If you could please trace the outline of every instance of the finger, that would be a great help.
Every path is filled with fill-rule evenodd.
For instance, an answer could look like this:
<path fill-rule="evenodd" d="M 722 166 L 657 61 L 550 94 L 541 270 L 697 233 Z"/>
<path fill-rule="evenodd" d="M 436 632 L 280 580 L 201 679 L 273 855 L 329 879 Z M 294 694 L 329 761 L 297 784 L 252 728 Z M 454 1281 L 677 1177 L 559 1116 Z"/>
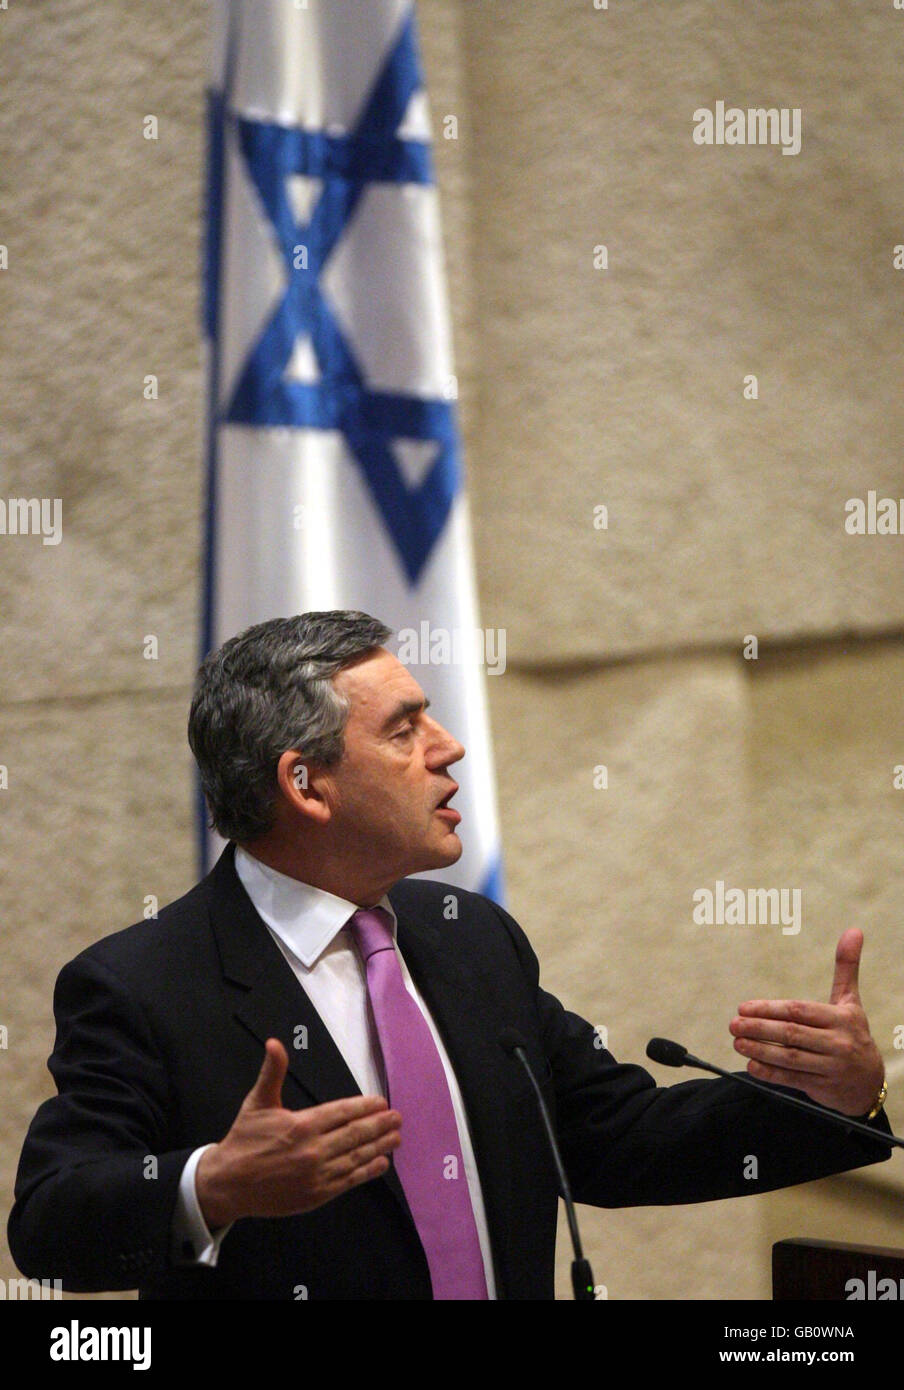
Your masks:
<path fill-rule="evenodd" d="M 342 1127 L 352 1122 L 377 1113 L 388 1113 L 388 1103 L 384 1097 L 374 1096 L 349 1097 L 300 1110 L 297 1114 L 307 1134 L 325 1134 Z M 394 1110 L 394 1114 L 399 1122 L 401 1117 Z"/>
<path fill-rule="evenodd" d="M 836 1070 L 837 1060 L 834 1056 L 828 1056 L 773 1044 L 753 1041 L 746 1039 L 735 1039 L 734 1049 L 740 1054 L 762 1065 L 798 1074 L 805 1073 L 822 1079 Z"/>
<path fill-rule="evenodd" d="M 835 957 L 835 968 L 830 1003 L 835 1004 L 841 1000 L 853 998 L 859 1002 L 859 965 L 863 942 L 863 932 L 858 928 L 848 928 L 839 939 Z"/>
<path fill-rule="evenodd" d="M 811 1093 L 811 1089 L 816 1089 L 824 1081 L 824 1077 L 764 1064 L 751 1059 L 748 1063 L 747 1070 L 750 1076 L 759 1081 L 764 1081 Z"/>
<path fill-rule="evenodd" d="M 836 1052 L 838 1040 L 835 1029 L 808 1027 L 799 1023 L 775 1021 L 770 1018 L 749 1017 L 739 1018 L 732 1019 L 728 1029 L 736 1037 L 816 1053 L 832 1054 Z"/>
<path fill-rule="evenodd" d="M 328 1133 L 326 1138 L 321 1141 L 321 1153 L 327 1161 L 349 1154 L 362 1146 L 391 1135 L 398 1135 L 401 1122 L 400 1114 L 395 1111 L 385 1111 L 371 1117 L 353 1121 Z"/>
<path fill-rule="evenodd" d="M 278 1039 L 270 1038 L 265 1045 L 265 1056 L 257 1080 L 246 1098 L 246 1104 L 250 1109 L 282 1108 L 281 1090 L 288 1067 L 288 1059 L 284 1046 Z"/>
<path fill-rule="evenodd" d="M 327 1181 L 341 1180 L 362 1167 L 370 1165 L 376 1157 L 383 1156 L 387 1157 L 400 1146 L 401 1136 L 398 1130 L 387 1132 L 370 1142 L 361 1144 L 356 1148 L 339 1155 L 323 1166 L 323 1172 Z"/>
<path fill-rule="evenodd" d="M 836 1027 L 838 1023 L 838 1011 L 836 1007 L 814 1001 L 790 1000 L 748 1000 L 738 1006 L 738 1015 L 744 1018 L 760 1017 L 782 1022 L 791 1022 L 822 1029 Z"/>
<path fill-rule="evenodd" d="M 341 1191 L 368 1181 L 385 1173 L 389 1167 L 389 1159 L 384 1156 L 379 1156 L 366 1165 L 356 1169 L 342 1182 Z"/>

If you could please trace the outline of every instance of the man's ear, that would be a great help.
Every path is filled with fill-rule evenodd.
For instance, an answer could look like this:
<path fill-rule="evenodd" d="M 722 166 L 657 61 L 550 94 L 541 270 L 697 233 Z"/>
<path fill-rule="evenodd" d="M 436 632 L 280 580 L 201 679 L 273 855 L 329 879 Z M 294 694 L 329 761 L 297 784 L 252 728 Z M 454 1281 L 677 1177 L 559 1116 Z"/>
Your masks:
<path fill-rule="evenodd" d="M 319 824 L 326 824 L 331 816 L 331 805 L 327 795 L 329 780 L 327 771 L 320 764 L 305 758 L 296 750 L 288 750 L 281 755 L 277 767 L 277 780 L 280 793 L 289 808 L 296 813 L 305 816 Z"/>

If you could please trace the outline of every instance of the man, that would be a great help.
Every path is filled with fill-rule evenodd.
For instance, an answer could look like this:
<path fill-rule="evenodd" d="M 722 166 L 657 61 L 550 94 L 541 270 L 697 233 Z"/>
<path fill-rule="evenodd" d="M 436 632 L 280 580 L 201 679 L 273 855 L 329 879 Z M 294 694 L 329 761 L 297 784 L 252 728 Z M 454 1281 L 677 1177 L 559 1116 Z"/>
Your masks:
<path fill-rule="evenodd" d="M 188 729 L 213 823 L 230 844 L 208 878 L 158 915 L 92 945 L 61 971 L 56 991 L 57 1040 L 49 1065 L 59 1092 L 39 1108 L 24 1144 L 9 1227 L 10 1246 L 21 1271 L 81 1291 L 138 1287 L 143 1297 L 298 1299 L 552 1298 L 558 1186 L 528 1079 L 499 1038 L 505 1028 L 518 1031 L 551 1108 L 576 1201 L 605 1206 L 694 1202 L 772 1189 L 887 1158 L 891 1150 L 761 1097 L 730 1079 L 692 1081 L 660 1089 L 647 1072 L 601 1051 L 594 1030 L 539 987 L 537 961 L 519 925 L 499 907 L 478 895 L 408 875 L 449 865 L 461 855 L 451 769 L 465 751 L 431 716 L 421 686 L 384 646 L 390 629 L 364 613 L 330 612 L 264 622 L 225 643 L 200 669 Z M 849 930 L 839 944 L 831 1004 L 753 1000 L 730 1025 L 752 1075 L 801 1090 L 818 1102 L 889 1131 L 877 1102 L 884 1071 L 856 992 L 861 934 Z M 749 1153 L 759 1159 L 759 1181 L 744 1177 Z"/>

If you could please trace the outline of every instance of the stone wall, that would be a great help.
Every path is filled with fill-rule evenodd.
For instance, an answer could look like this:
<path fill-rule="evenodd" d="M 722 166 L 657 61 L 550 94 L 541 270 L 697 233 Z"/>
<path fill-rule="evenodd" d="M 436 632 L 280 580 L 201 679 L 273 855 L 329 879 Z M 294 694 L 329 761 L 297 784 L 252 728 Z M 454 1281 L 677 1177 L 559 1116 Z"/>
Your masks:
<path fill-rule="evenodd" d="M 419 0 L 421 39 L 434 119 L 483 622 L 507 629 L 506 675 L 489 678 L 510 908 L 533 939 L 548 988 L 608 1033 L 618 1058 L 640 1060 L 650 1034 L 676 1035 L 697 1053 L 734 1065 L 726 1024 L 742 997 L 828 995 L 836 936 L 849 924 L 864 928 L 863 998 L 894 1075 L 894 1027 L 904 1021 L 900 830 L 904 613 L 900 536 L 846 533 L 847 498 L 904 494 L 899 450 L 904 418 L 899 382 L 901 282 L 892 257 L 904 234 L 900 149 L 904 109 L 897 41 L 904 18 L 887 0 L 659 5 L 583 0 Z M 0 1119 L 0 1206 L 7 1210 L 24 1129 L 50 1083 L 52 981 L 76 950 L 186 890 L 195 877 L 190 762 L 184 731 L 198 633 L 203 399 L 198 280 L 207 5 L 12 1 L 4 13 L 0 125 L 3 222 L 0 493 L 63 498 L 64 541 L 2 537 L 2 795 L 4 1102 Z M 794 1234 L 901 1244 L 894 1162 L 872 1171 L 729 1205 L 581 1213 L 589 1254 L 612 1298 L 767 1298 L 770 1241 Z M 699 927 L 692 920 L 692 892 L 715 882 L 802 889 L 802 927 Z M 801 149 L 695 145 L 693 112 L 717 103 L 801 109 Z M 145 374 L 159 376 L 159 400 L 142 399 Z M 441 139 L 445 114 L 458 116 L 458 140 Z M 159 116 L 159 140 L 142 138 L 146 114 Z M 899 1130 L 904 1113 L 893 1087 L 888 1113 Z"/>

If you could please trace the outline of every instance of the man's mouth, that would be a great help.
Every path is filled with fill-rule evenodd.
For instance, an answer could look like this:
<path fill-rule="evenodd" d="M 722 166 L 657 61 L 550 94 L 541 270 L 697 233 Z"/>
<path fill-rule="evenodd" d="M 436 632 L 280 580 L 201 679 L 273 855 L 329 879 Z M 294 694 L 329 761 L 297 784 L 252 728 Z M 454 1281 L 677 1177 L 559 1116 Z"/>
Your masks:
<path fill-rule="evenodd" d="M 456 824 L 460 822 L 461 816 L 459 812 L 448 804 L 459 789 L 457 784 L 450 789 L 438 803 L 435 809 L 435 813 L 440 815 L 449 820 L 451 824 Z"/>

